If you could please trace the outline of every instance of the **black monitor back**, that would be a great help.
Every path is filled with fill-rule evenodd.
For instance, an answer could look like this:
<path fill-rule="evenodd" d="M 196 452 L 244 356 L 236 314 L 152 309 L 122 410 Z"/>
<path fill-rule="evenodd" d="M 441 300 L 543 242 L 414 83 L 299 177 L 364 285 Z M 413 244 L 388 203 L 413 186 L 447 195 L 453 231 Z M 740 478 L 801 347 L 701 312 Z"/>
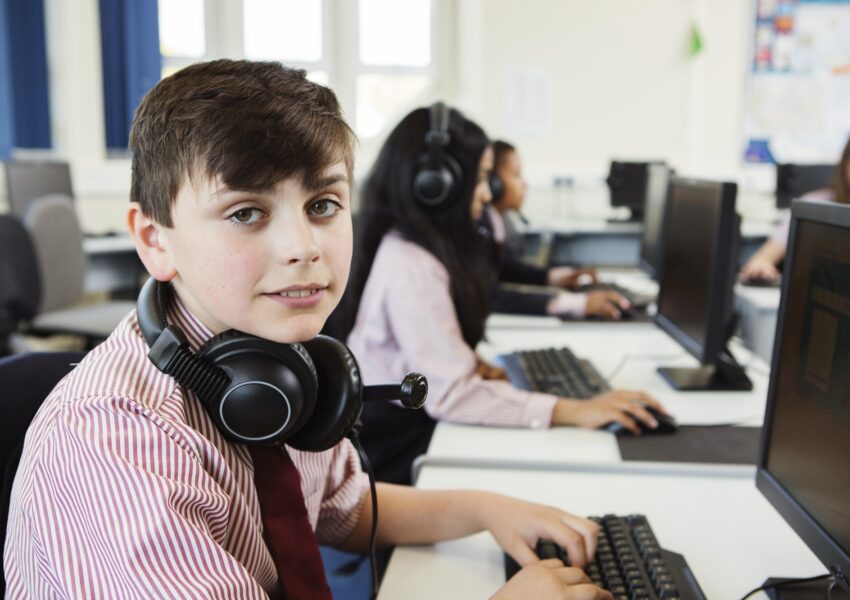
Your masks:
<path fill-rule="evenodd" d="M 733 315 L 733 287 L 735 278 L 740 219 L 735 212 L 737 187 L 735 183 L 716 182 L 672 177 L 668 189 L 657 315 L 656 323 L 703 364 L 714 364 L 724 349 Z"/>
<path fill-rule="evenodd" d="M 850 207 L 824 203 L 794 202 L 783 286 L 771 368 L 761 450 L 756 481 L 759 489 L 830 571 L 843 573 L 845 588 L 850 571 L 850 391 Z"/>
<path fill-rule="evenodd" d="M 790 207 L 792 200 L 800 197 L 807 193 L 830 186 L 835 170 L 835 165 L 829 164 L 798 164 L 787 163 L 777 164 L 776 175 L 776 208 L 786 208 Z"/>
<path fill-rule="evenodd" d="M 663 161 L 636 162 L 612 161 L 606 181 L 610 194 L 610 203 L 612 207 L 628 207 L 631 211 L 631 220 L 640 220 L 643 215 L 649 164 L 663 164 Z"/>
<path fill-rule="evenodd" d="M 11 161 L 5 163 L 7 194 L 11 214 L 19 218 L 23 217 L 30 202 L 34 199 L 50 194 L 64 194 L 73 198 L 70 170 L 68 163 L 64 162 L 30 161 Z"/>
<path fill-rule="evenodd" d="M 665 164 L 650 164 L 647 169 L 644 213 L 640 255 L 640 267 L 653 279 L 659 280 L 662 260 L 664 221 L 666 212 L 666 202 L 669 181 L 672 171 Z"/>

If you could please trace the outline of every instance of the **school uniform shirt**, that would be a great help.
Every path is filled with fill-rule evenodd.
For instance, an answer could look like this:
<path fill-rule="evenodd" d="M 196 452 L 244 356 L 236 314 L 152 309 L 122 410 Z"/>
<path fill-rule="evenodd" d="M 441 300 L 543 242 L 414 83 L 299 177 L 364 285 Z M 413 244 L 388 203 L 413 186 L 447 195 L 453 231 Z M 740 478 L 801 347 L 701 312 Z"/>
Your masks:
<path fill-rule="evenodd" d="M 400 381 L 407 372 L 416 371 L 426 375 L 430 390 L 424 408 L 433 419 L 473 424 L 543 428 L 550 426 L 556 396 L 519 390 L 506 381 L 485 380 L 476 374 L 476 354 L 464 340 L 451 296 L 449 274 L 441 262 L 421 246 L 405 240 L 398 233 L 392 232 L 384 236 L 376 255 L 362 297 L 355 324 L 347 342 L 359 362 L 365 384 L 380 384 Z"/>
<path fill-rule="evenodd" d="M 560 313 L 573 318 L 582 318 L 586 317 L 587 293 L 559 292 L 545 291 L 541 292 L 520 290 L 502 285 L 504 283 L 514 283 L 541 286 L 548 286 L 548 269 L 527 264 L 514 254 L 506 243 L 507 237 L 507 229 L 504 218 L 494 206 L 488 204 L 479 223 L 479 229 L 483 236 L 490 265 L 496 276 L 491 288 L 490 298 L 492 311 L 511 314 L 538 315 L 547 315 L 548 304 L 558 295 Z"/>
<path fill-rule="evenodd" d="M 133 312 L 53 390 L 30 426 L 13 490 L 4 559 L 8 598 L 193 598 L 262 599 L 279 590 L 278 573 L 264 538 L 251 457 L 247 447 L 228 442 L 221 435 L 194 394 L 181 388 L 174 379 L 158 371 L 147 357 L 148 349 Z M 347 538 L 356 524 L 368 481 L 348 440 L 325 452 L 309 453 L 288 449 L 299 474 L 308 517 L 320 543 L 338 544 Z M 213 334 L 176 300 L 169 309 L 169 321 L 181 326 L 194 350 Z"/>

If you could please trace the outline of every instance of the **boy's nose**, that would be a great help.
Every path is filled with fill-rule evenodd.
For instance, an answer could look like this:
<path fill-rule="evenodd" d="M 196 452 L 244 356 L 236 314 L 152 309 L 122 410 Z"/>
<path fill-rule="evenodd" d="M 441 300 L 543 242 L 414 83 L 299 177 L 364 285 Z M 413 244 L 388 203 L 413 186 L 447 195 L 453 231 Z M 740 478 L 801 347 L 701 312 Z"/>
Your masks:
<path fill-rule="evenodd" d="M 282 258 L 286 263 L 291 264 L 315 262 L 320 259 L 320 249 L 314 237 L 312 229 L 309 223 L 299 220 L 291 224 L 278 234 L 282 236 L 282 243 L 281 248 Z"/>

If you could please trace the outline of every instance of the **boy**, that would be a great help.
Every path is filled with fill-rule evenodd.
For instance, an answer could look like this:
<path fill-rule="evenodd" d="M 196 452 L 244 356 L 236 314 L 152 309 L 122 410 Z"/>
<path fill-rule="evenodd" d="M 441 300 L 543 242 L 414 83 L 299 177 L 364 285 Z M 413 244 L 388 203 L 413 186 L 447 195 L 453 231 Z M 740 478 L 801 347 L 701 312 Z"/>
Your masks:
<path fill-rule="evenodd" d="M 224 440 L 196 396 L 154 367 L 134 312 L 51 393 L 29 430 L 14 488 L 4 557 L 9 597 L 136 598 L 329 598 L 318 557 L 317 541 L 353 551 L 366 551 L 371 524 L 370 497 L 357 457 L 348 440 L 323 453 L 288 451 L 297 470 L 296 489 L 283 503 L 293 523 L 283 536 L 264 527 L 263 496 L 251 450 Z M 235 329 L 281 343 L 306 341 L 317 335 L 345 288 L 351 256 L 350 190 L 353 138 L 331 90 L 307 81 L 304 73 L 275 64 L 224 60 L 190 66 L 156 85 L 139 105 L 131 132 L 132 182 L 128 224 L 139 254 L 151 276 L 172 286 L 168 320 L 184 329 L 193 351 L 218 332 Z M 552 562 L 536 562 L 532 549 L 538 537 L 548 537 L 567 547 L 574 565 L 582 566 L 595 549 L 596 527 L 588 521 L 554 509 L 480 492 L 431 492 L 379 484 L 380 519 L 377 536 L 380 544 L 434 543 L 487 529 L 526 568 L 499 592 L 498 597 L 610 598 L 609 594 L 589 585 L 582 571 Z"/>

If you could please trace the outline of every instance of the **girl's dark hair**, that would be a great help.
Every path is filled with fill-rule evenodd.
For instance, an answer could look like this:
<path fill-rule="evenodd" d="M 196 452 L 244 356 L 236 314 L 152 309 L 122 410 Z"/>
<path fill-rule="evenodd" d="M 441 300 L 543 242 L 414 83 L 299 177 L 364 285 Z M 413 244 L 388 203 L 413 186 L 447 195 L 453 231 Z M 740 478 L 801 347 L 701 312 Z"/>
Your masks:
<path fill-rule="evenodd" d="M 494 154 L 494 171 L 498 170 L 509 153 L 516 152 L 516 148 L 511 144 L 503 140 L 497 140 L 492 143 Z"/>
<path fill-rule="evenodd" d="M 470 214 L 471 203 L 477 183 L 480 159 L 490 143 L 484 131 L 456 110 L 450 110 L 448 131 L 451 138 L 445 152 L 457 161 L 462 171 L 462 179 L 455 199 L 438 209 L 429 209 L 419 204 L 413 197 L 412 188 L 420 157 L 426 152 L 425 136 L 429 128 L 429 109 L 420 107 L 407 115 L 393 130 L 384 144 L 361 192 L 361 209 L 356 218 L 354 255 L 350 279 L 342 301 L 332 317 L 327 332 L 344 340 L 354 326 L 363 292 L 381 241 L 390 230 L 396 230 L 407 240 L 420 246 L 435 256 L 449 272 L 452 297 L 464 340 L 473 348 L 483 337 L 485 321 L 489 311 L 488 298 L 488 274 L 480 236 Z"/>
<path fill-rule="evenodd" d="M 843 150 L 840 161 L 837 166 L 833 176 L 833 190 L 835 194 L 835 200 L 837 203 L 850 204 L 850 182 L 848 182 L 848 166 L 850 166 L 850 138 L 849 138 Z"/>

